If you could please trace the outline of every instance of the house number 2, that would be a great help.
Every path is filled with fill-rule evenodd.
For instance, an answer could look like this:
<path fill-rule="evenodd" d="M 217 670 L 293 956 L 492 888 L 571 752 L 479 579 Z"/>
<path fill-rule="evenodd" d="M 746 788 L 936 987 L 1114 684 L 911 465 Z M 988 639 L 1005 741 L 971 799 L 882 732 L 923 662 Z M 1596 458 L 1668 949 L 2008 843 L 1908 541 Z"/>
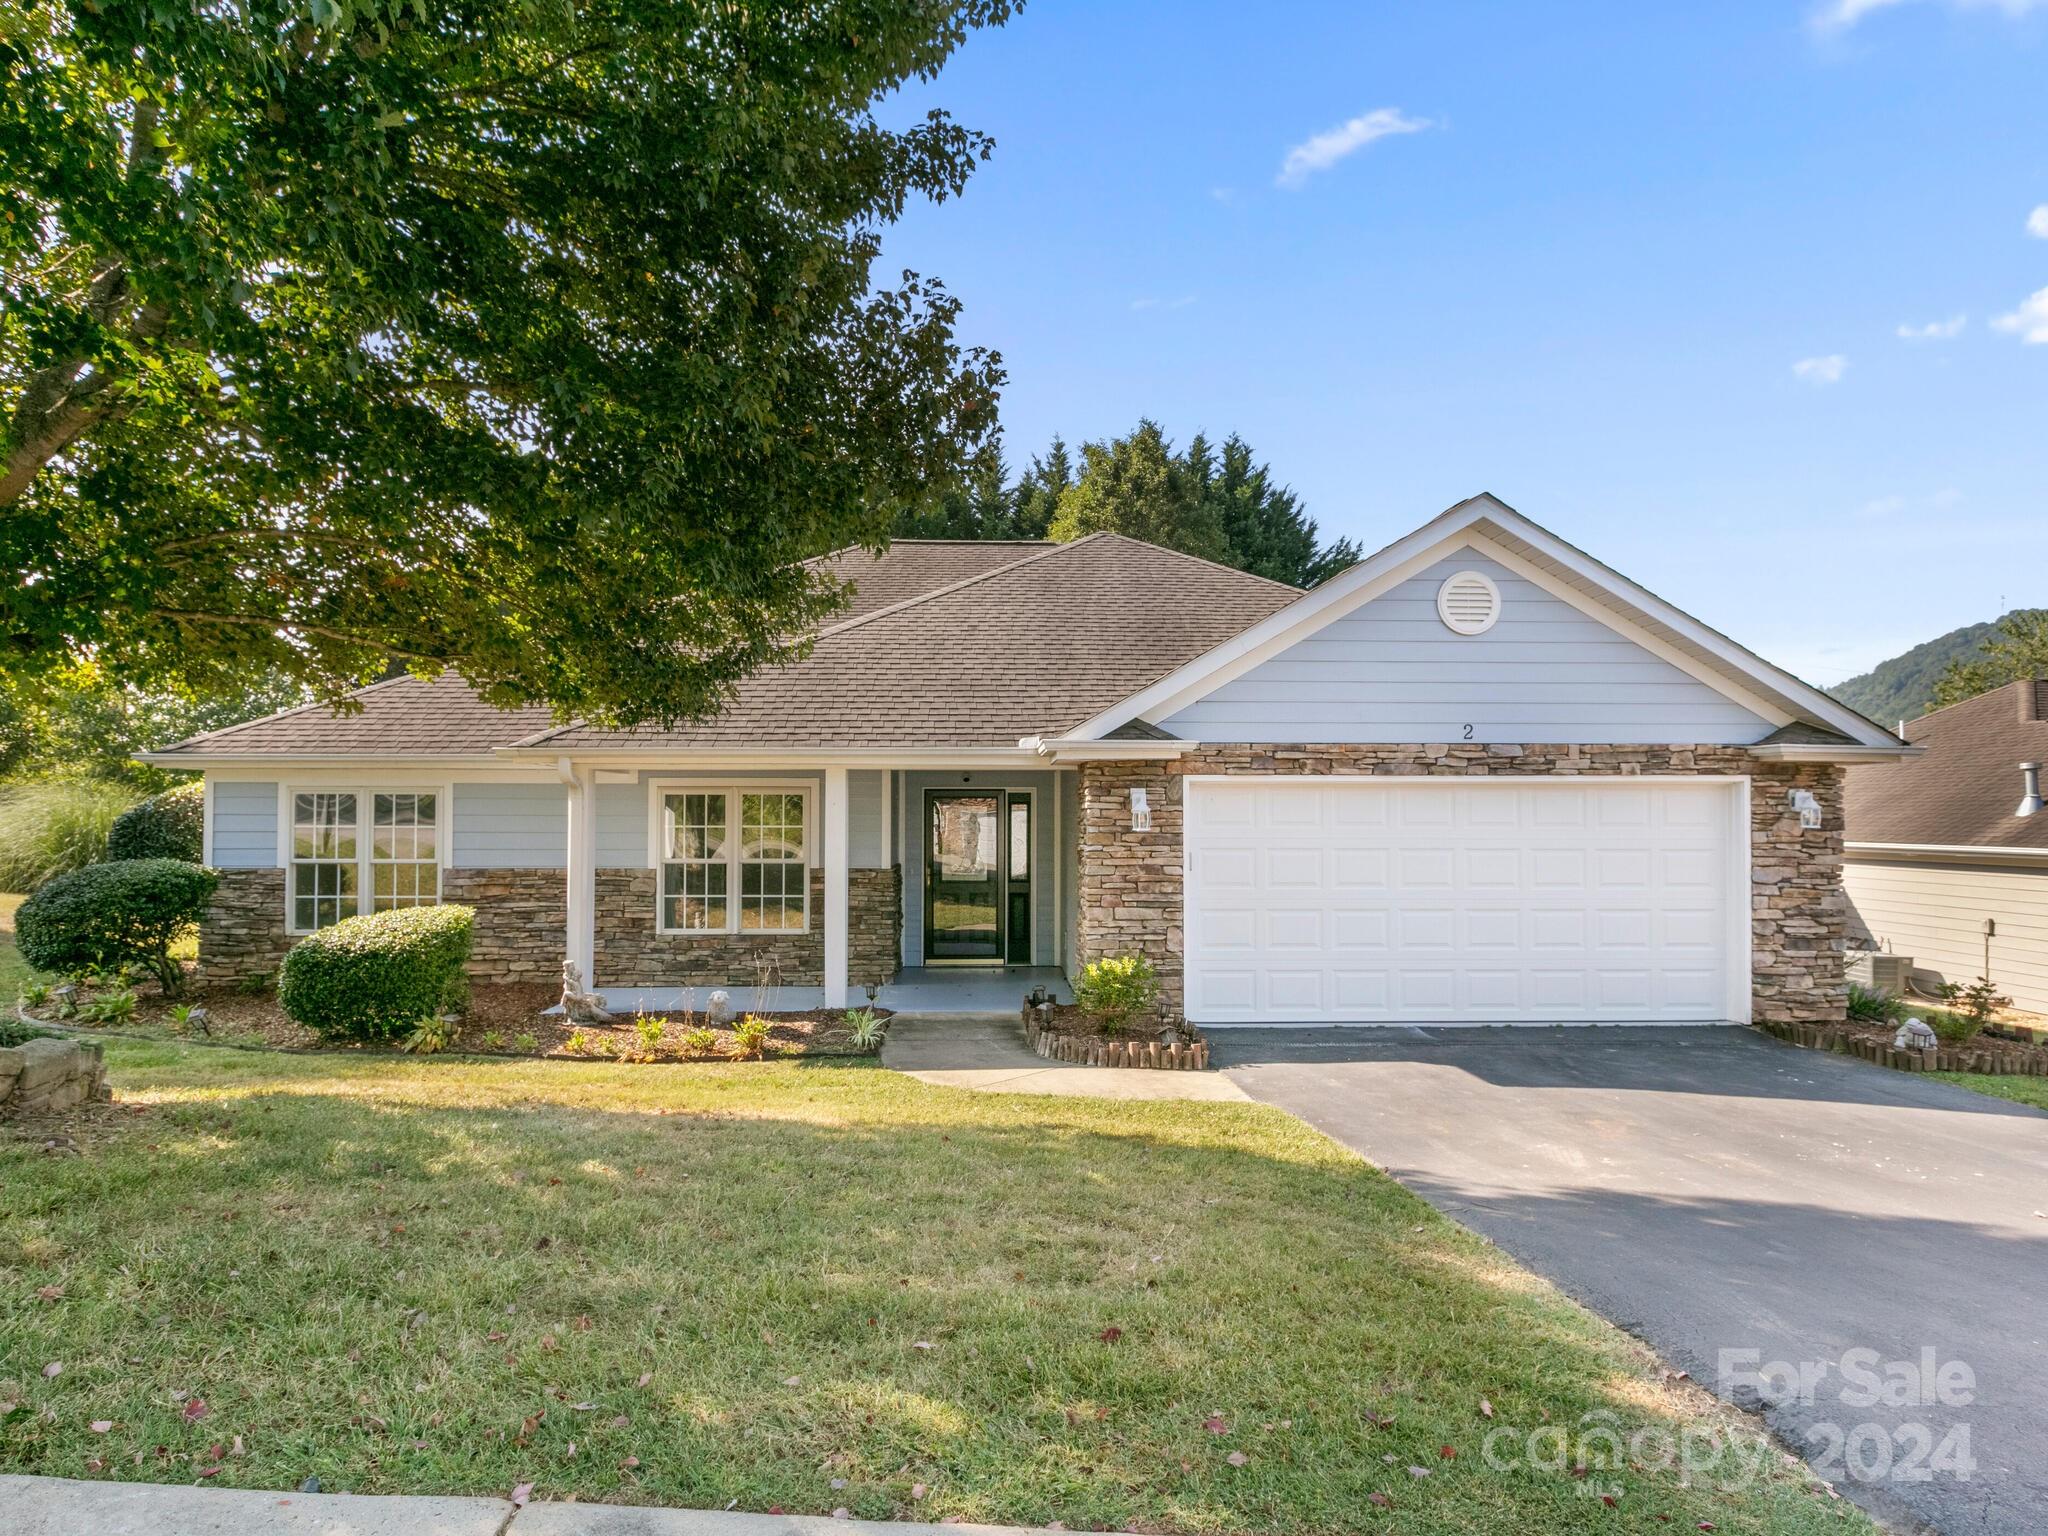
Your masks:
<path fill-rule="evenodd" d="M 1467 723 L 1462 726 L 1462 739 L 1468 741 L 1474 739 L 1474 724 Z"/>

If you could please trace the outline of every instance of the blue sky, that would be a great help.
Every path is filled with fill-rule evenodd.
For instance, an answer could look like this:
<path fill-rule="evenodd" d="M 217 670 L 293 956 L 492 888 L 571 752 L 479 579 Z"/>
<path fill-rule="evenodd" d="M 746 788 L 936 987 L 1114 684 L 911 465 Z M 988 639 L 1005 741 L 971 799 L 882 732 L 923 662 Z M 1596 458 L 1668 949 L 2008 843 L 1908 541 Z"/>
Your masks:
<path fill-rule="evenodd" d="M 938 102 L 998 141 L 961 201 L 913 209 L 887 239 L 885 262 L 940 276 L 965 302 L 961 338 L 1004 353 L 1006 451 L 1020 465 L 1059 431 L 1071 442 L 1119 433 L 1151 414 L 1176 438 L 1241 431 L 1330 532 L 1374 548 L 1482 488 L 1809 680 L 1829 684 L 1917 641 L 2015 605 L 2048 605 L 2048 210 L 2048 101 L 2048 0 L 1785 0 L 1705 4 L 1287 4 L 1034 0 L 1005 29 L 974 35 L 937 80 L 890 103 L 892 120 Z"/>

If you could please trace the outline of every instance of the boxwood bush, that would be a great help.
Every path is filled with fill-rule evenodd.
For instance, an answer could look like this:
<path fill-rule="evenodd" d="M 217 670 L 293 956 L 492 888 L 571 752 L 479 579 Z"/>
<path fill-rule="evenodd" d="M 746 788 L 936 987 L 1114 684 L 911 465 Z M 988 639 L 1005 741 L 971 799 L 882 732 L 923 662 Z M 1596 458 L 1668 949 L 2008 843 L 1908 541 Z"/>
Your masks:
<path fill-rule="evenodd" d="M 168 995 L 181 990 L 182 968 L 169 954 L 171 943 L 206 911 L 218 881 L 215 872 L 190 863 L 164 857 L 90 865 L 60 876 L 39 887 L 22 904 L 16 915 L 16 940 L 23 957 L 36 969 L 68 973 L 133 964 L 148 968 Z"/>
<path fill-rule="evenodd" d="M 196 781 L 174 787 L 141 801 L 115 818 L 108 831 L 106 858 L 110 860 L 130 860 L 148 858 L 172 858 L 198 863 L 203 856 L 204 785 Z"/>
<path fill-rule="evenodd" d="M 300 941 L 286 956 L 278 976 L 278 1001 L 288 1017 L 327 1036 L 381 1041 L 462 1000 L 466 988 L 465 965 L 471 950 L 474 911 L 465 905 L 447 904 L 390 910 L 347 918 Z"/>

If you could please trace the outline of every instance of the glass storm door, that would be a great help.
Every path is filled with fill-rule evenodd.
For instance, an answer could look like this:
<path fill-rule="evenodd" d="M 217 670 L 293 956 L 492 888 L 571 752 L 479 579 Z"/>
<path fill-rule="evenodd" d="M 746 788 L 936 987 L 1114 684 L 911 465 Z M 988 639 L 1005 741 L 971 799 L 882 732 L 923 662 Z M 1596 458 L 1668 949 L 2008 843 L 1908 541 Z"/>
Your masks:
<path fill-rule="evenodd" d="M 935 793 L 928 796 L 924 958 L 932 961 L 1029 963 L 1029 797 L 985 791 L 968 793 Z"/>

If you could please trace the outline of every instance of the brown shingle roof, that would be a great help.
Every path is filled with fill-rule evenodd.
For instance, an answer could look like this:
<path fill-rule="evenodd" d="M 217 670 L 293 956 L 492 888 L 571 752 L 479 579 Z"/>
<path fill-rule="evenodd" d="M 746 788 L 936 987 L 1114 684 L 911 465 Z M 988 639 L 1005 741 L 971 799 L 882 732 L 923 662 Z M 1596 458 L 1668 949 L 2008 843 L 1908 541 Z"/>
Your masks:
<path fill-rule="evenodd" d="M 893 542 L 879 558 L 860 548 L 841 549 L 814 562 L 836 578 L 855 587 L 850 606 L 826 621 L 827 628 L 992 570 L 1048 547 L 1047 541 L 904 540 Z"/>
<path fill-rule="evenodd" d="M 338 716 L 322 705 L 311 705 L 188 739 L 161 750 L 167 753 L 222 754 L 345 755 L 368 754 L 422 756 L 479 754 L 547 728 L 555 720 L 544 706 L 504 711 L 484 703 L 465 681 L 451 671 L 426 682 L 410 676 L 371 685 L 352 694 L 363 705 L 360 713 Z"/>
<path fill-rule="evenodd" d="M 1847 839 L 1855 842 L 2048 848 L 2048 811 L 2022 818 L 2012 814 L 2022 795 L 2021 761 L 2048 764 L 2048 681 L 2017 682 L 1931 713 L 1906 725 L 1906 740 L 1927 750 L 1918 758 L 1892 763 L 1854 766 L 1848 771 L 1845 810 Z"/>
<path fill-rule="evenodd" d="M 1099 534 L 1068 544 L 917 541 L 894 545 L 880 561 L 856 550 L 826 557 L 859 588 L 854 611 L 827 623 L 808 658 L 746 679 L 733 708 L 709 722 L 608 732 L 577 724 L 557 728 L 545 708 L 495 711 L 452 673 L 426 683 L 407 678 L 361 690 L 362 713 L 338 718 L 317 705 L 192 739 L 164 750 L 170 754 L 403 755 L 472 754 L 525 742 L 565 750 L 662 750 L 833 747 L 1014 746 L 1021 737 L 1069 730 L 1300 597 L 1292 587 L 1118 535 Z"/>
<path fill-rule="evenodd" d="M 539 738 L 547 747 L 614 749 L 793 747 L 1013 746 L 1021 737 L 1069 730 L 1300 597 L 1298 589 L 1107 532 L 1045 548 L 953 587 L 825 629 L 806 659 L 743 682 L 735 706 L 713 721 L 666 730 L 648 727 L 617 733 L 573 725 Z"/>

